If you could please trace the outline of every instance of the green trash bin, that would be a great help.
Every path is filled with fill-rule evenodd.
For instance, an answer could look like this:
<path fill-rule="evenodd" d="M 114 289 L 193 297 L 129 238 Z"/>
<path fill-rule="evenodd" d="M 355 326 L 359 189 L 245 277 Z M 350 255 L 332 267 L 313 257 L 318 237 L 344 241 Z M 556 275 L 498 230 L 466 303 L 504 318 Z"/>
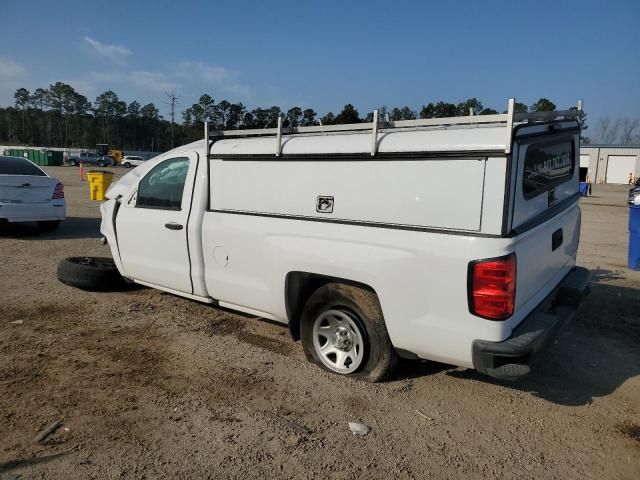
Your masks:
<path fill-rule="evenodd" d="M 45 162 L 46 166 L 59 166 L 63 165 L 63 151 L 58 151 L 48 150 L 44 152 L 45 154 Z"/>
<path fill-rule="evenodd" d="M 32 160 L 35 163 L 39 166 L 43 166 L 44 164 L 43 157 L 46 158 L 43 154 L 43 152 L 39 150 L 32 150 L 31 152 Z"/>
<path fill-rule="evenodd" d="M 30 160 L 35 164 L 40 166 L 41 165 L 40 160 L 40 156 L 38 151 L 30 149 L 24 151 L 24 157 L 29 159 Z"/>
<path fill-rule="evenodd" d="M 25 150 L 16 150 L 16 156 L 21 156 L 27 158 L 37 165 L 40 166 L 58 166 L 63 165 L 63 152 L 43 149 L 27 149 Z"/>
<path fill-rule="evenodd" d="M 16 157 L 24 157 L 25 150 L 24 149 L 20 149 L 12 148 L 14 149 L 10 149 L 10 155 Z"/>
<path fill-rule="evenodd" d="M 11 156 L 26 158 L 28 159 L 38 166 L 61 166 L 64 162 L 64 155 L 62 151 L 57 151 L 42 149 L 21 149 L 14 148 L 8 149 L 7 153 Z"/>

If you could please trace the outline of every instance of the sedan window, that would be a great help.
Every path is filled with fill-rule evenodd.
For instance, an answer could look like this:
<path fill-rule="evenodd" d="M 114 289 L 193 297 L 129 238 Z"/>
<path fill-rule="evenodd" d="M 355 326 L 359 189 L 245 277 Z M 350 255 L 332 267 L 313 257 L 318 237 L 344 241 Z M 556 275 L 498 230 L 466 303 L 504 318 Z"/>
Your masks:
<path fill-rule="evenodd" d="M 8 157 L 2 156 L 0 159 L 0 175 L 18 175 L 41 176 L 45 176 L 47 174 L 30 161 L 19 157 Z"/>

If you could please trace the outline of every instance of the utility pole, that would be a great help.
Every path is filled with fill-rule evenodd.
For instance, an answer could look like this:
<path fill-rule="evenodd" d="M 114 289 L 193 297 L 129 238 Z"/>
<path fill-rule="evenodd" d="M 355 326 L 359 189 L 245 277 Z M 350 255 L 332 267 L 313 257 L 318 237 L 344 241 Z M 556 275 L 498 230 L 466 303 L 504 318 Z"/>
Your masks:
<path fill-rule="evenodd" d="M 175 111 L 177 104 L 178 97 L 175 91 L 164 92 L 167 97 L 168 101 L 164 103 L 169 107 L 170 112 L 171 132 L 171 148 L 174 149 L 174 127 Z"/>

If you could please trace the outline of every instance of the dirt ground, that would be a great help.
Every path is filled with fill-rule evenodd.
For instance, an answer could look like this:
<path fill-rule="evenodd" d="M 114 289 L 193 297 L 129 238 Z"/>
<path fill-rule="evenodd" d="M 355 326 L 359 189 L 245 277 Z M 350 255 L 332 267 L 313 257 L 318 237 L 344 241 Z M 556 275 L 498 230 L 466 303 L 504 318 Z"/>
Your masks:
<path fill-rule="evenodd" d="M 584 200 L 579 263 L 593 270 L 592 295 L 585 300 L 580 314 L 539 362 L 533 375 L 518 383 L 502 383 L 465 369 L 429 362 L 404 362 L 391 382 L 366 384 L 328 374 L 305 362 L 300 345 L 289 339 L 287 327 L 239 315 L 142 287 L 125 293 L 88 293 L 63 285 L 54 276 L 59 259 L 73 255 L 109 255 L 108 248 L 99 243 L 98 205 L 89 201 L 87 183 L 79 181 L 76 167 L 55 167 L 47 170 L 65 182 L 69 218 L 55 234 L 39 234 L 33 229 L 8 230 L 0 234 L 0 479 L 175 478 L 433 478 L 638 479 L 640 470 L 640 273 L 626 269 L 627 229 L 626 187 L 594 186 L 594 196 Z M 40 444 L 33 439 L 44 426 L 60 418 L 64 424 Z M 373 428 L 366 437 L 352 436 L 347 421 L 361 421 Z"/>

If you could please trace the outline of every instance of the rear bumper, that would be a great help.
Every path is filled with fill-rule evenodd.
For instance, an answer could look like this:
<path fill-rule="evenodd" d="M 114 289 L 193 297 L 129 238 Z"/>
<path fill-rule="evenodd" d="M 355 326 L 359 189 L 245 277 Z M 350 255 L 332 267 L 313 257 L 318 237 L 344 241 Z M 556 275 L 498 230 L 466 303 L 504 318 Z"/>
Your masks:
<path fill-rule="evenodd" d="M 28 204 L 0 203 L 0 219 L 9 222 L 30 222 L 56 220 L 65 220 L 66 208 L 64 200 L 61 199 L 41 204 Z"/>
<path fill-rule="evenodd" d="M 548 344 L 552 342 L 563 326 L 575 316 L 582 299 L 588 292 L 589 271 L 581 267 L 576 267 L 567 275 L 553 292 L 530 314 L 519 324 L 507 340 L 500 342 L 477 340 L 473 341 L 473 365 L 475 369 L 492 377 L 504 380 L 516 380 L 530 373 L 532 364 Z"/>

